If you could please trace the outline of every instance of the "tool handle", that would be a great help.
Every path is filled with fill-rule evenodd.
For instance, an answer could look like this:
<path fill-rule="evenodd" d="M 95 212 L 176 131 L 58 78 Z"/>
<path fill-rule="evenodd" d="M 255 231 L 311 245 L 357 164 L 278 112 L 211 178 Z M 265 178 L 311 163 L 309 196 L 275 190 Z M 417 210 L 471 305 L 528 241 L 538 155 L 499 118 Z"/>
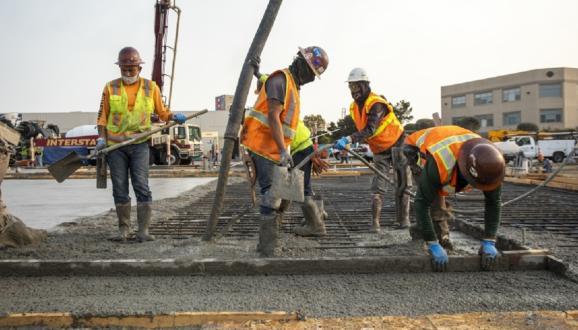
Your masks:
<path fill-rule="evenodd" d="M 103 149 L 95 153 L 91 154 L 88 158 L 93 158 L 100 155 L 105 154 L 130 144 L 138 140 L 152 135 L 163 130 L 171 127 L 178 124 L 176 121 L 170 121 L 170 122 L 160 127 L 135 135 L 131 138 L 127 140 L 109 147 Z M 209 111 L 206 109 L 186 117 L 186 121 L 191 119 L 203 115 Z"/>
<path fill-rule="evenodd" d="M 324 146 L 319 148 L 318 149 L 317 151 L 312 153 L 306 157 L 299 163 L 295 166 L 289 169 L 290 170 L 295 170 L 299 169 L 305 165 L 315 154 L 317 152 L 319 152 L 325 149 L 327 149 L 331 147 L 332 145 L 330 144 L 328 144 Z"/>

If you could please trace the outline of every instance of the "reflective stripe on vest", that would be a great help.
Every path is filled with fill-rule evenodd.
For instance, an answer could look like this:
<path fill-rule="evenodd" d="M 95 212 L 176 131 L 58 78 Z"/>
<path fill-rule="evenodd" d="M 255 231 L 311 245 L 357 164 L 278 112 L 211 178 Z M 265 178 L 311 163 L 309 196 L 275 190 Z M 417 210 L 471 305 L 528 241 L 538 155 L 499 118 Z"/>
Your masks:
<path fill-rule="evenodd" d="M 351 103 L 350 110 L 350 115 L 352 118 L 358 131 L 363 130 L 367 124 L 367 115 L 374 104 L 379 103 L 383 104 L 388 108 L 388 113 L 381 121 L 372 135 L 366 139 L 373 153 L 379 153 L 387 150 L 392 147 L 403 133 L 403 128 L 396 116 L 391 105 L 388 101 L 374 93 L 370 93 L 364 104 L 363 108 L 360 113 L 358 105 L 355 101 Z"/>
<path fill-rule="evenodd" d="M 266 88 L 261 88 L 253 110 L 247 110 L 241 134 L 241 143 L 249 150 L 265 158 L 275 162 L 280 161 L 280 151 L 277 145 L 273 139 L 271 130 L 268 119 L 269 111 L 268 97 Z M 271 74 L 267 79 L 281 73 L 285 76 L 286 88 L 282 106 L 283 108 L 279 116 L 283 137 L 283 142 L 286 149 L 289 146 L 295 137 L 300 115 L 300 101 L 297 87 L 288 69 L 284 69 Z"/>
<path fill-rule="evenodd" d="M 264 126 L 270 129 L 267 117 L 262 113 L 254 110 L 255 109 L 250 109 L 248 113 L 246 114 L 246 118 L 252 118 L 258 121 Z M 283 124 L 282 122 L 282 128 L 284 136 L 289 138 L 292 139 L 295 137 L 295 130 L 294 130 L 284 122 Z"/>
<path fill-rule="evenodd" d="M 465 134 L 461 135 L 457 135 L 448 137 L 434 144 L 428 148 L 429 152 L 433 155 L 437 155 L 444 165 L 445 169 L 447 173 L 451 173 L 457 161 L 456 157 L 450 148 L 449 149 L 450 145 L 457 143 L 462 143 L 471 139 L 477 138 L 480 136 L 476 134 Z"/>
<path fill-rule="evenodd" d="M 131 111 L 128 110 L 128 96 L 120 78 L 112 81 L 108 83 L 109 93 L 109 104 L 110 108 L 107 120 L 107 144 L 111 145 L 128 140 L 136 134 L 150 130 L 151 126 L 150 116 L 154 111 L 154 101 L 152 97 L 154 86 L 152 81 L 141 78 L 139 80 L 139 88 L 136 96 L 134 105 Z M 146 141 L 149 138 L 145 138 L 134 142 L 139 143 Z"/>

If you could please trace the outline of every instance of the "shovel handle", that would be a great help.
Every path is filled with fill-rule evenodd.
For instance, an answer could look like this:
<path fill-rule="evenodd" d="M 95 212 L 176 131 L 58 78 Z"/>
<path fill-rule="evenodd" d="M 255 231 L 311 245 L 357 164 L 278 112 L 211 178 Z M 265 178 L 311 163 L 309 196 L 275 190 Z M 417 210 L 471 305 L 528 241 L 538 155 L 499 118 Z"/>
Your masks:
<path fill-rule="evenodd" d="M 175 121 L 170 121 L 170 122 L 160 127 L 158 127 L 149 131 L 138 134 L 127 140 L 109 147 L 103 149 L 95 153 L 91 154 L 88 158 L 93 158 L 100 155 L 106 154 L 110 152 L 130 144 L 138 140 L 152 135 L 163 130 L 171 127 L 179 123 Z M 205 109 L 194 114 L 187 116 L 186 119 L 187 120 L 200 116 L 208 112 L 209 110 Z"/>

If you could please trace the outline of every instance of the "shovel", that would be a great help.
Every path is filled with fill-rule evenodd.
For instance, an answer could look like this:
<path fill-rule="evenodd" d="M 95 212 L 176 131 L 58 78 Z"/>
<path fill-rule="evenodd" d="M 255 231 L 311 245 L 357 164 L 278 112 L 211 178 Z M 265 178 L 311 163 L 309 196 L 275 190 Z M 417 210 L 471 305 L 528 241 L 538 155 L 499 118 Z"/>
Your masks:
<path fill-rule="evenodd" d="M 138 140 L 152 135 L 163 130 L 172 127 L 178 123 L 174 121 L 167 123 L 167 124 L 149 131 L 134 135 L 132 138 L 122 142 L 103 149 L 94 153 L 92 153 L 86 156 L 82 156 L 73 151 L 63 158 L 48 167 L 50 173 L 55 178 L 58 183 L 62 182 L 75 172 L 79 168 L 83 165 L 83 161 L 97 157 L 101 155 L 105 155 L 110 152 L 130 144 Z M 187 120 L 200 116 L 208 112 L 208 110 L 203 110 L 195 114 L 186 117 Z"/>
<path fill-rule="evenodd" d="M 298 202 L 304 202 L 304 172 L 299 170 L 303 166 L 316 154 L 312 153 L 302 160 L 297 166 L 290 168 L 282 166 L 273 166 L 272 177 L 272 184 L 270 189 L 270 193 L 274 198 L 278 198 L 284 200 L 288 200 Z M 319 152 L 332 146 L 327 144 L 316 151 Z"/>

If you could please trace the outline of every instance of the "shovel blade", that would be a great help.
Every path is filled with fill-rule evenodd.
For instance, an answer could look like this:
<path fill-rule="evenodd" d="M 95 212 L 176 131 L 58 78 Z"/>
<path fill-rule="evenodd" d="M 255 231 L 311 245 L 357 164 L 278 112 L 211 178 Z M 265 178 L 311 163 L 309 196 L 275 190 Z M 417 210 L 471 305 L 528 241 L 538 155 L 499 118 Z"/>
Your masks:
<path fill-rule="evenodd" d="M 290 170 L 286 167 L 278 166 L 273 166 L 272 179 L 272 185 L 270 189 L 270 192 L 273 197 L 297 202 L 304 202 L 304 178 L 303 171 L 299 170 Z"/>
<path fill-rule="evenodd" d="M 83 165 L 82 161 L 84 158 L 79 155 L 74 151 L 73 151 L 66 156 L 48 167 L 48 170 L 52 176 L 56 179 L 57 182 L 62 182 L 75 172 L 79 168 Z"/>

